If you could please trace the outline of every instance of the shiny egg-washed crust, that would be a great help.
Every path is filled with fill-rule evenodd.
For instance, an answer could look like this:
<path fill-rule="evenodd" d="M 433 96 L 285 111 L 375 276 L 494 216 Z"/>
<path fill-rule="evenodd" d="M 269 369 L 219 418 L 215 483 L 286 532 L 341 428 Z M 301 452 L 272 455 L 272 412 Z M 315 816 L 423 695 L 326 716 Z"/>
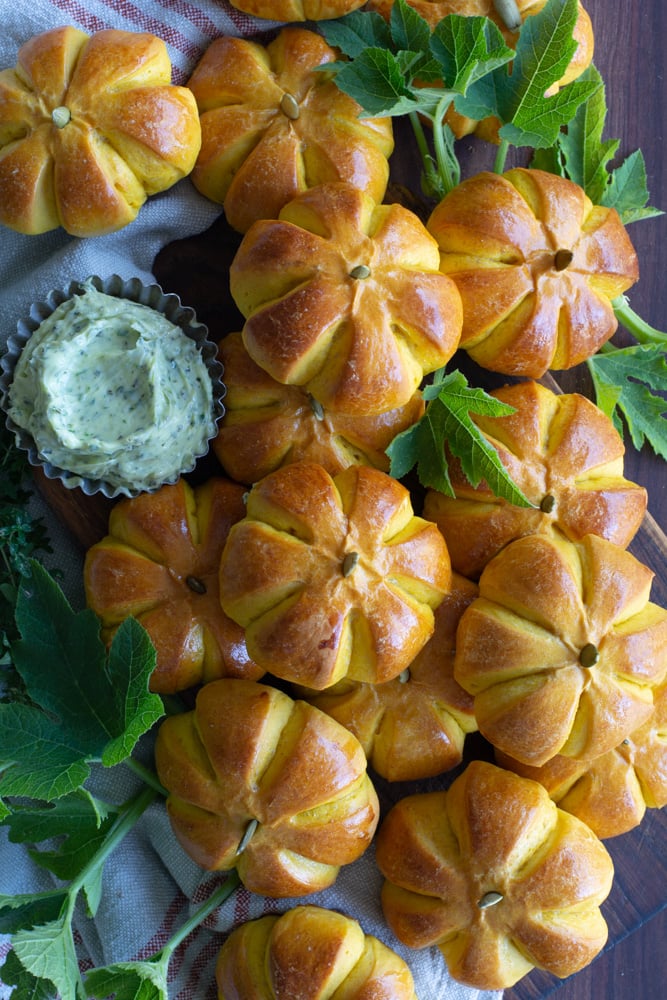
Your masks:
<path fill-rule="evenodd" d="M 89 35 L 73 27 L 59 27 L 30 38 L 19 50 L 16 67 L 0 72 L 0 223 L 26 234 L 39 234 L 61 226 L 70 234 L 84 238 L 118 230 L 134 220 L 146 197 L 169 188 L 192 170 L 201 145 L 201 129 L 195 99 L 189 89 L 171 84 L 171 64 L 165 42 L 151 34 L 108 29 Z M 52 120 L 55 109 L 63 123 L 61 128 Z"/>
<path fill-rule="evenodd" d="M 607 940 L 607 926 L 599 908 L 611 889 L 614 865 L 604 845 L 583 822 L 556 807 L 540 784 L 483 761 L 473 760 L 447 790 L 417 794 L 402 799 L 387 815 L 376 837 L 376 860 L 383 875 L 382 906 L 386 920 L 400 941 L 414 949 L 438 945 L 454 978 L 478 989 L 505 989 L 537 966 L 563 979 L 584 967 L 597 955 Z"/>
<path fill-rule="evenodd" d="M 425 406 L 422 394 L 418 392 L 403 406 L 375 415 L 353 417 L 323 409 L 303 388 L 277 382 L 254 362 L 244 347 L 240 333 L 232 333 L 219 343 L 219 359 L 224 367 L 225 393 L 225 413 L 211 447 L 225 470 L 235 481 L 251 484 L 284 465 L 299 461 L 317 462 L 334 476 L 352 464 L 368 464 L 388 473 L 390 461 L 385 451 L 396 435 L 416 423 L 424 413 Z"/>
<path fill-rule="evenodd" d="M 427 223 L 441 250 L 440 268 L 455 281 L 463 302 L 463 323 L 460 346 L 482 367 L 502 374 L 539 378 L 549 369 L 565 370 L 591 357 L 615 332 L 618 324 L 611 302 L 637 282 L 639 271 L 636 253 L 616 209 L 593 205 L 581 187 L 571 181 L 545 171 L 516 168 L 500 175 L 484 171 L 462 182 L 435 207 Z"/>
<path fill-rule="evenodd" d="M 196 98 L 201 117 L 202 145 L 192 176 L 193 184 L 208 198 L 223 205 L 228 224 L 243 234 L 256 219 L 275 219 L 283 206 L 304 190 L 325 182 L 345 181 L 367 192 L 375 201 L 382 201 L 389 177 L 389 157 L 394 149 L 391 118 L 360 118 L 360 106 L 337 87 L 330 74 L 315 68 L 333 62 L 337 55 L 320 34 L 301 28 L 287 27 L 265 47 L 254 41 L 226 36 L 212 42 L 187 82 Z"/>
<path fill-rule="evenodd" d="M 246 322 L 242 331 L 244 343 L 253 360 L 279 382 L 302 386 L 327 409 L 355 415 L 378 413 L 407 404 L 419 387 L 424 375 L 446 364 L 458 347 L 462 320 L 460 296 L 453 281 L 439 271 L 438 245 L 416 214 L 396 203 L 377 205 L 368 195 L 346 183 L 329 183 L 304 192 L 282 208 L 279 219 L 256 221 L 245 235 L 230 267 L 230 291 Z"/>
<path fill-rule="evenodd" d="M 299 905 L 280 915 L 270 915 L 245 923 L 234 930 L 222 945 L 216 964 L 216 976 L 219 1000 L 293 1000 L 306 997 L 310 1000 L 416 1000 L 412 974 L 403 959 L 374 936 L 365 934 L 357 921 L 339 912 L 312 905 Z"/>
<path fill-rule="evenodd" d="M 181 479 L 175 484 L 119 502 L 111 509 L 107 536 L 87 551 L 84 564 L 84 582 L 87 603 L 101 619 L 104 639 L 109 642 L 120 623 L 131 614 L 147 631 L 158 655 L 150 681 L 151 690 L 170 694 L 224 676 L 258 679 L 264 672 L 247 654 L 243 630 L 224 613 L 219 602 L 218 575 L 220 556 L 231 525 L 244 517 L 243 486 L 215 477 L 194 489 Z"/>
<path fill-rule="evenodd" d="M 507 45 L 515 48 L 519 33 L 507 29 L 492 0 L 408 0 L 409 4 L 425 19 L 432 29 L 445 17 L 451 14 L 463 16 L 489 17 L 500 29 Z M 562 76 L 546 93 L 552 94 L 579 76 L 592 63 L 594 52 L 594 36 L 590 16 L 580 3 L 579 10 L 573 33 L 576 48 Z M 473 132 L 488 141 L 498 142 L 499 121 L 495 118 L 485 118 L 480 122 L 460 114 L 451 106 L 444 117 L 458 139 Z M 522 20 L 539 13 L 546 4 L 546 0 L 515 0 Z M 369 8 L 376 11 L 388 21 L 395 0 L 370 0 Z"/>
<path fill-rule="evenodd" d="M 520 764 L 504 754 L 496 753 L 497 764 L 541 783 L 558 806 L 581 819 L 602 839 L 618 836 L 638 826 L 648 809 L 667 806 L 667 681 L 654 690 L 654 710 L 647 722 L 634 731 L 615 748 L 588 763 L 558 754 L 539 768 Z"/>
<path fill-rule="evenodd" d="M 626 548 L 641 525 L 647 506 L 647 490 L 623 477 L 624 443 L 610 420 L 593 402 L 578 394 L 558 394 L 531 380 L 495 390 L 490 395 L 515 409 L 514 413 L 500 417 L 473 416 L 476 424 L 496 450 L 508 473 L 534 507 L 520 507 L 495 496 L 485 482 L 473 488 L 456 460 L 449 463 L 454 498 L 433 490 L 426 492 L 423 515 L 437 524 L 448 544 L 453 568 L 465 576 L 476 579 L 489 560 L 507 543 L 523 535 L 557 529 L 574 542 L 589 533 L 596 534 Z"/>
<path fill-rule="evenodd" d="M 242 12 L 261 19 L 292 23 L 292 22 L 315 21 L 339 18 L 363 5 L 364 0 L 230 0 L 231 5 Z"/>
<path fill-rule="evenodd" d="M 477 728 L 473 710 L 473 698 L 452 678 L 456 630 L 462 613 L 477 595 L 477 585 L 453 573 L 451 589 L 435 612 L 435 630 L 430 640 L 400 677 L 382 684 L 360 683 L 345 679 L 323 692 L 315 693 L 299 687 L 298 694 L 340 722 L 360 740 L 370 765 L 377 774 L 389 781 L 421 780 L 450 770 L 461 763 L 465 737 Z"/>
<path fill-rule="evenodd" d="M 577 544 L 553 535 L 530 535 L 509 543 L 486 567 L 479 580 L 479 595 L 462 615 L 456 636 L 455 678 L 473 697 L 479 731 L 499 750 L 524 764 L 540 766 L 558 753 L 588 761 L 610 750 L 648 720 L 654 710 L 653 693 L 667 673 L 667 611 L 648 601 L 654 573 L 626 550 L 590 534 Z"/>
<path fill-rule="evenodd" d="M 157 773 L 168 793 L 167 808 L 174 835 L 191 858 L 206 870 L 236 870 L 248 890 L 271 897 L 301 896 L 329 887 L 336 879 L 340 866 L 353 862 L 365 851 L 375 833 L 379 812 L 378 798 L 366 771 L 366 760 L 359 742 L 333 719 L 302 701 L 295 701 L 276 689 L 254 681 L 223 679 L 203 686 L 197 696 L 195 710 L 167 718 L 159 728 L 155 753 Z"/>
<path fill-rule="evenodd" d="M 265 477 L 247 494 L 246 517 L 231 529 L 220 562 L 220 597 L 224 611 L 245 629 L 248 650 L 253 659 L 279 678 L 321 691 L 344 677 L 371 682 L 389 681 L 407 667 L 429 639 L 434 629 L 434 611 L 450 588 L 451 573 L 446 544 L 436 526 L 414 515 L 409 491 L 391 476 L 367 466 L 352 466 L 333 478 L 315 463 L 293 463 Z"/>

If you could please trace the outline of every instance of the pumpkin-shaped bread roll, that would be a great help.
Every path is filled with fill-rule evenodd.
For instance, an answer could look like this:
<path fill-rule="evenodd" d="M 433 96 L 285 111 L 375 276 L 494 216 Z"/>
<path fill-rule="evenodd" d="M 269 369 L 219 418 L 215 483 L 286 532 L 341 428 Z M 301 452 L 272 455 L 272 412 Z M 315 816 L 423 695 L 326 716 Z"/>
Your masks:
<path fill-rule="evenodd" d="M 441 269 L 455 281 L 463 302 L 463 323 L 460 346 L 482 367 L 504 374 L 539 378 L 549 369 L 567 369 L 591 357 L 615 332 L 618 324 L 611 301 L 635 284 L 639 275 L 637 255 L 616 209 L 593 205 L 582 188 L 570 180 L 541 170 L 515 168 L 501 175 L 485 171 L 463 181 L 437 204 L 428 221 L 428 229 L 436 238 L 441 250 Z"/>
<path fill-rule="evenodd" d="M 654 708 L 653 693 L 667 672 L 667 611 L 649 601 L 653 572 L 627 551 L 591 534 L 577 544 L 553 535 L 529 535 L 508 544 L 486 567 L 479 580 L 479 595 L 462 615 L 456 635 L 455 678 L 474 698 L 474 709 L 480 732 L 498 749 L 522 763 L 540 766 L 557 754 L 590 760 L 612 749 L 650 718 Z"/>
<path fill-rule="evenodd" d="M 327 409 L 366 415 L 405 405 L 419 387 L 424 375 L 445 365 L 458 347 L 462 320 L 460 297 L 453 281 L 439 271 L 438 245 L 416 214 L 397 203 L 379 205 L 363 191 L 343 182 L 322 184 L 297 196 L 282 209 L 277 219 L 256 221 L 244 236 L 230 268 L 230 288 L 233 299 L 246 320 L 242 330 L 244 343 L 253 360 L 279 382 L 303 386 Z"/>
<path fill-rule="evenodd" d="M 502 5 L 491 0 L 408 0 L 409 3 L 433 30 L 442 19 L 452 14 L 463 16 L 489 18 L 499 27 L 508 46 L 515 47 L 518 37 L 517 27 L 513 21 L 502 17 Z M 573 53 L 562 76 L 546 93 L 552 94 L 578 77 L 592 62 L 594 51 L 594 37 L 591 18 L 580 2 L 573 32 Z M 459 114 L 451 105 L 446 114 L 445 119 L 457 138 L 474 133 L 484 140 L 497 142 L 500 123 L 496 118 L 486 118 L 480 121 Z M 529 17 L 541 12 L 548 0 L 514 0 L 521 24 Z M 390 17 L 395 0 L 370 0 L 369 7 L 382 15 L 387 21 Z M 506 4 L 510 11 L 514 4 Z"/>
<path fill-rule="evenodd" d="M 195 96 L 201 117 L 202 145 L 191 179 L 201 193 L 222 205 L 229 224 L 243 234 L 255 220 L 276 218 L 282 207 L 302 191 L 328 181 L 344 181 L 364 190 L 378 203 L 384 196 L 389 175 L 388 159 L 394 149 L 391 118 L 360 118 L 360 106 L 337 87 L 331 75 L 323 67 L 338 57 L 320 34 L 298 27 L 286 27 L 265 47 L 255 41 L 233 37 L 219 37 L 209 46 L 187 83 Z"/>
<path fill-rule="evenodd" d="M 265 477 L 247 494 L 246 517 L 231 529 L 220 562 L 220 597 L 224 611 L 245 629 L 247 648 L 254 660 L 279 678 L 320 691 L 346 676 L 356 680 L 383 682 L 401 674 L 429 639 L 434 629 L 434 611 L 449 589 L 451 574 L 446 544 L 436 526 L 414 515 L 408 489 L 385 473 L 367 466 L 351 466 L 333 479 L 321 465 L 295 462 Z"/>
<path fill-rule="evenodd" d="M 278 383 L 254 362 L 244 347 L 240 333 L 232 333 L 219 343 L 219 359 L 223 365 L 226 390 L 225 411 L 212 447 L 225 472 L 238 482 L 251 484 L 284 465 L 299 461 L 318 462 L 333 476 L 352 464 L 367 464 L 389 472 L 389 462 L 386 450 L 395 436 L 417 422 L 424 413 L 424 399 L 418 391 L 405 405 L 379 414 L 352 417 L 325 409 L 302 387 Z"/>
<path fill-rule="evenodd" d="M 230 0 L 231 5 L 238 10 L 258 18 L 272 21 L 291 22 L 316 21 L 342 17 L 346 14 L 359 8 L 364 0 Z"/>
<path fill-rule="evenodd" d="M 195 99 L 189 89 L 171 84 L 171 64 L 165 42 L 152 34 L 109 29 L 90 35 L 68 25 L 46 31 L 29 39 L 19 50 L 16 68 L 0 72 L 0 223 L 26 234 L 39 234 L 62 226 L 68 233 L 85 238 L 118 230 L 134 219 L 147 196 L 169 188 L 192 170 L 201 145 L 201 129 Z"/>
<path fill-rule="evenodd" d="M 488 561 L 509 541 L 526 534 L 557 529 L 574 542 L 591 532 L 625 548 L 637 532 L 647 509 L 647 490 L 623 477 L 624 443 L 610 419 L 592 402 L 579 394 L 558 394 L 534 381 L 530 380 L 494 390 L 490 395 L 515 409 L 515 413 L 501 417 L 473 416 L 483 435 L 496 449 L 504 466 L 534 508 L 519 507 L 495 496 L 484 481 L 476 488 L 470 484 L 457 461 L 450 462 L 450 478 L 455 497 L 429 489 L 424 501 L 424 516 L 437 523 L 447 542 L 453 568 L 467 577 L 477 578 Z"/>
<path fill-rule="evenodd" d="M 649 808 L 661 808 L 667 804 L 667 682 L 663 682 L 654 692 L 654 711 L 646 722 L 634 731 L 613 749 L 588 763 L 558 754 L 539 768 L 521 764 L 504 754 L 496 753 L 497 764 L 541 783 L 558 806 L 581 819 L 602 839 L 618 836 L 638 826 Z"/>
<path fill-rule="evenodd" d="M 540 784 L 480 760 L 472 761 L 447 790 L 417 794 L 402 799 L 392 808 L 378 831 L 376 859 L 385 880 L 382 891 L 382 908 L 388 924 L 402 943 L 414 948 L 440 947 L 452 977 L 470 986 L 488 990 L 508 988 L 537 966 L 563 979 L 587 965 L 605 945 L 608 931 L 599 907 L 609 893 L 613 877 L 613 862 L 601 841 L 583 822 L 556 807 Z"/>
<path fill-rule="evenodd" d="M 197 696 L 195 710 L 165 719 L 158 732 L 155 755 L 159 779 L 168 791 L 167 810 L 176 837 L 188 855 L 206 870 L 236 870 L 247 890 L 274 897 L 302 896 L 328 887 L 335 881 L 340 867 L 359 858 L 373 838 L 379 815 L 378 797 L 366 772 L 366 760 L 359 742 L 333 719 L 302 701 L 294 701 L 277 689 L 253 681 L 224 679 L 202 686 Z"/>
<path fill-rule="evenodd" d="M 312 905 L 299 905 L 282 914 L 268 915 L 236 927 L 225 941 L 218 955 L 216 973 L 219 1000 L 355 1000 L 416 1000 L 412 975 L 405 961 L 376 937 L 366 934 L 356 920 L 339 912 Z"/>
<path fill-rule="evenodd" d="M 430 640 L 408 667 L 396 679 L 380 684 L 363 683 L 346 679 L 318 694 L 298 688 L 299 694 L 345 726 L 360 740 L 370 765 L 382 777 L 390 781 L 421 780 L 450 770 L 461 763 L 466 734 L 477 730 L 473 709 L 473 698 L 453 679 L 453 668 L 456 630 L 462 613 L 478 593 L 475 584 L 453 573 L 451 589 L 435 612 L 435 630 Z"/>
<path fill-rule="evenodd" d="M 156 666 L 150 679 L 151 690 L 170 694 L 224 676 L 258 679 L 265 672 L 247 654 L 243 630 L 222 611 L 219 598 L 218 575 L 220 556 L 231 525 L 244 516 L 243 487 L 216 476 L 198 487 L 191 487 L 184 479 L 155 491 L 122 500 L 111 508 L 107 535 L 87 551 L 84 566 L 84 582 L 87 603 L 101 619 L 103 639 L 109 642 L 121 622 L 131 614 L 147 631 L 157 652 Z"/>

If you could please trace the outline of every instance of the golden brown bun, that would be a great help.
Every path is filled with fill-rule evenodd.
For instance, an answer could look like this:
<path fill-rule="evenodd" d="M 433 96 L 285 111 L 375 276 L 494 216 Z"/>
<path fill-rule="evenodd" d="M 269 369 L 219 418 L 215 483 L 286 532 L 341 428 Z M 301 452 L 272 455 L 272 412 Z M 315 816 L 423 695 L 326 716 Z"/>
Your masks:
<path fill-rule="evenodd" d="M 168 791 L 167 808 L 174 833 L 186 852 L 201 867 L 211 870 L 235 869 L 248 890 L 273 897 L 303 895 L 324 889 L 334 883 L 340 867 L 359 858 L 372 839 L 378 821 L 378 799 L 366 771 L 366 760 L 359 742 L 334 720 L 302 701 L 296 702 L 278 690 L 252 681 L 224 678 L 201 687 L 194 711 L 170 717 L 160 726 L 156 743 L 156 767 L 160 780 Z M 251 837 L 244 846 L 244 834 Z"/>
<path fill-rule="evenodd" d="M 462 319 L 460 298 L 453 281 L 439 271 L 438 246 L 416 214 L 396 203 L 377 205 L 367 194 L 344 183 L 323 184 L 299 195 L 282 209 L 279 219 L 254 222 L 244 237 L 230 268 L 230 291 L 245 320 L 243 340 L 252 359 L 278 381 L 302 386 L 326 408 L 354 415 L 378 413 L 407 404 L 418 388 L 424 374 L 445 365 L 458 346 Z"/>
<path fill-rule="evenodd" d="M 230 0 L 232 6 L 241 11 L 256 17 L 274 21 L 290 22 L 315 21 L 338 18 L 362 6 L 363 0 Z"/>
<path fill-rule="evenodd" d="M 0 222 L 25 234 L 38 234 L 61 226 L 71 235 L 86 237 L 115 231 L 132 221 L 148 195 L 167 189 L 192 170 L 201 144 L 201 131 L 195 99 L 187 88 L 171 85 L 171 64 L 165 43 L 154 35 L 110 29 L 89 36 L 73 27 L 59 27 L 33 37 L 20 48 L 15 69 L 0 72 Z M 57 108 L 67 122 L 58 128 L 51 115 Z"/>
<path fill-rule="evenodd" d="M 393 951 L 372 935 L 366 935 L 357 921 L 338 912 L 311 905 L 300 905 L 281 915 L 271 915 L 243 924 L 232 932 L 220 950 L 216 967 L 219 1000 L 416 1000 L 412 975 L 406 963 Z"/>
<path fill-rule="evenodd" d="M 396 435 L 416 423 L 424 413 L 424 399 L 419 391 L 403 406 L 376 415 L 352 417 L 326 410 L 301 387 L 281 384 L 256 365 L 244 347 L 240 333 L 232 333 L 219 343 L 219 359 L 224 366 L 225 396 L 225 413 L 212 447 L 223 468 L 236 481 L 251 484 L 286 464 L 299 461 L 317 462 L 334 476 L 352 464 L 368 464 L 388 473 L 390 464 L 385 450 Z"/>
<path fill-rule="evenodd" d="M 460 344 L 480 366 L 504 374 L 539 378 L 549 369 L 568 369 L 591 356 L 612 336 L 618 326 L 611 301 L 634 284 L 639 276 L 637 255 L 616 210 L 593 205 L 582 189 L 571 181 L 545 171 L 516 168 L 500 175 L 484 171 L 462 182 L 436 206 L 428 222 L 429 231 L 436 237 L 441 250 L 441 270 L 454 279 L 463 301 L 463 326 Z"/>
<path fill-rule="evenodd" d="M 516 412 L 504 417 L 473 417 L 485 437 L 493 444 L 509 474 L 535 508 L 522 508 L 496 497 L 484 481 L 475 489 L 466 478 L 458 462 L 450 462 L 450 477 L 455 498 L 429 489 L 424 502 L 424 516 L 438 525 L 448 544 L 453 568 L 464 575 L 476 579 L 488 561 L 508 542 L 523 535 L 558 529 L 574 542 L 591 532 L 626 548 L 643 520 L 647 503 L 647 490 L 623 477 L 624 442 L 607 416 L 589 400 L 578 394 L 557 394 L 532 380 L 495 390 L 490 395 L 515 408 Z"/>
<path fill-rule="evenodd" d="M 661 808 L 667 804 L 667 681 L 654 690 L 654 710 L 647 722 L 634 731 L 616 747 L 591 762 L 580 761 L 559 755 L 540 767 L 524 765 L 501 753 L 495 753 L 500 765 L 541 783 L 558 806 L 581 819 L 602 839 L 618 836 L 638 826 L 648 808 Z"/>
<path fill-rule="evenodd" d="M 478 593 L 476 585 L 454 573 L 450 591 L 435 611 L 435 630 L 430 640 L 400 677 L 383 684 L 370 684 L 344 680 L 319 694 L 298 689 L 301 696 L 340 722 L 360 740 L 370 764 L 379 775 L 390 781 L 420 780 L 450 770 L 461 762 L 465 736 L 477 728 L 473 712 L 473 700 L 452 677 L 456 629 L 462 613 Z"/>
<path fill-rule="evenodd" d="M 477 16 L 490 18 L 500 29 L 507 45 L 515 48 L 518 37 L 518 32 L 508 30 L 497 10 L 494 0 L 408 0 L 409 4 L 425 19 L 432 29 L 445 17 L 451 14 L 463 16 Z M 579 76 L 592 63 L 594 52 L 594 36 L 590 17 L 580 3 L 579 11 L 573 34 L 577 47 L 563 75 L 556 84 L 546 92 L 552 94 Z M 486 141 L 498 142 L 499 121 L 494 118 L 487 118 L 480 121 L 463 116 L 451 106 L 444 117 L 458 139 L 473 132 Z M 539 13 L 546 4 L 546 0 L 516 0 L 522 22 L 528 17 Z M 369 9 L 377 11 L 388 21 L 395 0 L 370 0 Z"/>
<path fill-rule="evenodd" d="M 612 749 L 647 721 L 653 711 L 653 690 L 664 680 L 666 669 L 667 611 L 649 601 L 653 572 L 625 550 L 591 534 L 577 544 L 555 536 L 529 535 L 508 544 L 487 566 L 479 579 L 479 595 L 463 614 L 457 631 L 454 677 L 474 698 L 475 713 L 480 731 L 498 749 L 522 763 L 539 766 L 557 754 L 590 760 Z"/>
<path fill-rule="evenodd" d="M 299 27 L 284 28 L 266 48 L 254 41 L 231 37 L 217 38 L 206 51 L 188 81 L 201 113 L 202 147 L 191 178 L 201 194 L 223 205 L 228 224 L 243 234 L 258 219 L 275 219 L 283 206 L 302 191 L 328 181 L 345 181 L 363 190 L 377 202 L 383 199 L 389 175 L 388 159 L 394 149 L 391 118 L 359 118 L 360 106 L 338 88 L 330 75 L 315 68 L 335 61 L 336 53 L 319 34 Z"/>
<path fill-rule="evenodd" d="M 248 494 L 245 518 L 231 529 L 220 563 L 220 601 L 227 614 L 246 629 L 246 642 L 253 659 L 279 678 L 320 690 L 347 676 L 355 680 L 379 682 L 398 676 L 430 638 L 434 627 L 433 611 L 449 590 L 451 573 L 446 545 L 436 526 L 414 515 L 408 490 L 387 474 L 366 466 L 352 466 L 333 478 L 317 463 L 293 463 L 264 478 Z"/>
<path fill-rule="evenodd" d="M 121 500 L 111 510 L 108 536 L 87 551 L 84 566 L 84 581 L 87 603 L 102 620 L 104 637 L 108 642 L 124 618 L 133 615 L 147 630 L 157 653 L 156 667 L 149 682 L 152 691 L 171 693 L 224 676 L 258 679 L 264 672 L 247 654 L 243 630 L 222 611 L 219 598 L 218 575 L 220 556 L 231 525 L 244 516 L 243 487 L 217 477 L 194 489 L 183 480 L 135 498 Z"/>
<path fill-rule="evenodd" d="M 447 790 L 404 797 L 388 814 L 377 835 L 377 862 L 386 880 L 382 892 L 382 909 L 389 925 L 401 942 L 414 948 L 438 945 L 454 978 L 468 985 L 488 990 L 508 988 L 534 967 L 542 968 L 563 979 L 588 964 L 606 943 L 607 926 L 598 908 L 610 891 L 614 866 L 603 844 L 584 823 L 556 807 L 540 784 L 483 761 L 474 760 Z"/>

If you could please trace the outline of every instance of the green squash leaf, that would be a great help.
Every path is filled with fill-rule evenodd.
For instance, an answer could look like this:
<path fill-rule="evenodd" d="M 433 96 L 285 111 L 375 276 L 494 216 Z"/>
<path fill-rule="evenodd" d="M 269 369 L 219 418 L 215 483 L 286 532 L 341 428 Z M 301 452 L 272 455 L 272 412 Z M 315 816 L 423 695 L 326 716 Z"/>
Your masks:
<path fill-rule="evenodd" d="M 595 81 L 573 81 L 549 96 L 545 96 L 563 75 L 576 48 L 573 32 L 578 15 L 578 0 L 549 0 L 539 13 L 526 18 L 519 33 L 512 67 L 498 69 L 473 84 L 466 95 L 455 100 L 458 112 L 475 119 L 493 116 L 501 120 L 500 137 L 514 146 L 545 147 L 555 143 L 562 127 L 572 119 L 578 107 L 592 95 L 599 86 Z"/>
<path fill-rule="evenodd" d="M 148 691 L 148 681 L 155 664 L 155 651 L 145 630 L 131 618 L 120 624 L 108 656 L 99 634 L 100 622 L 90 608 L 75 614 L 55 581 L 36 561 L 30 561 L 30 576 L 22 579 L 17 600 L 16 621 L 22 638 L 12 644 L 12 656 L 32 704 L 0 704 L 0 794 L 52 801 L 79 788 L 88 777 L 92 760 L 103 760 L 108 767 L 127 758 L 139 737 L 164 714 L 161 699 Z"/>
<path fill-rule="evenodd" d="M 446 17 L 435 27 L 430 42 L 431 48 L 441 68 L 441 76 L 449 90 L 465 95 L 470 86 L 490 73 L 508 64 L 514 56 L 514 51 L 506 45 L 501 32 L 493 22 L 484 17 L 451 15 Z"/>
<path fill-rule="evenodd" d="M 85 985 L 87 996 L 101 1000 L 113 994 L 116 1000 L 168 1000 L 168 970 L 170 951 L 145 961 L 123 962 L 95 969 L 86 976 Z"/>
<path fill-rule="evenodd" d="M 30 929 L 20 930 L 13 935 L 12 942 L 13 950 L 23 967 L 37 980 L 47 980 L 53 984 L 61 1000 L 77 1000 L 77 985 L 80 980 L 77 958 L 70 920 L 65 912 L 59 918 Z"/>
<path fill-rule="evenodd" d="M 11 896 L 0 894 L 0 934 L 12 934 L 22 929 L 28 929 L 36 925 L 49 922 L 57 919 L 67 898 L 67 889 L 56 889 L 38 893 L 22 894 Z"/>
<path fill-rule="evenodd" d="M 390 473 L 396 478 L 402 478 L 416 466 L 419 480 L 424 487 L 430 487 L 449 496 L 455 496 L 448 471 L 445 446 L 460 460 L 463 472 L 474 487 L 484 479 L 494 494 L 522 507 L 533 506 L 510 477 L 497 452 L 475 424 L 472 414 L 502 416 L 514 412 L 513 408 L 491 396 L 480 388 L 471 388 L 463 374 L 458 371 L 446 375 L 440 370 L 435 376 L 432 384 L 424 389 L 424 396 L 428 401 L 425 413 L 419 422 L 396 437 L 387 450 L 390 460 Z"/>
<path fill-rule="evenodd" d="M 667 362 L 664 352 L 660 347 L 648 344 L 613 350 L 596 354 L 586 362 L 593 378 L 597 404 L 613 422 L 617 430 L 623 435 L 622 415 L 626 422 L 634 447 L 639 451 L 647 442 L 657 455 L 667 460 Z"/>
<path fill-rule="evenodd" d="M 661 211 L 648 205 L 649 196 L 644 158 L 640 150 L 631 154 L 616 167 L 610 166 L 620 147 L 620 140 L 603 138 L 607 112 L 605 87 L 601 76 L 595 66 L 590 66 L 578 80 L 596 84 L 597 88 L 586 101 L 581 104 L 566 129 L 559 134 L 553 146 L 541 154 L 536 153 L 531 163 L 533 167 L 550 170 L 568 178 L 582 187 L 594 204 L 615 208 L 624 224 L 661 215 Z"/>
<path fill-rule="evenodd" d="M 49 981 L 37 979 L 24 968 L 14 952 L 10 951 L 7 955 L 5 962 L 0 968 L 0 981 L 13 988 L 11 996 L 12 1000 L 53 1000 L 53 986 Z"/>

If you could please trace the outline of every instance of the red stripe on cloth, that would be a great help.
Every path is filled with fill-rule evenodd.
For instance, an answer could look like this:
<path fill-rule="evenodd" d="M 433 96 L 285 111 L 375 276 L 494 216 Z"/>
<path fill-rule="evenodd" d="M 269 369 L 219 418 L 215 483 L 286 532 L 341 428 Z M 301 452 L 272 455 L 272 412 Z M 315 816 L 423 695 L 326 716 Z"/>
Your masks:
<path fill-rule="evenodd" d="M 186 896 L 179 890 L 172 900 L 167 909 L 161 925 L 149 940 L 135 956 L 135 960 L 145 960 L 161 949 L 167 942 L 173 933 L 177 918 L 187 905 L 188 901 Z"/>
<path fill-rule="evenodd" d="M 127 0 L 100 0 L 103 4 L 129 21 L 139 29 L 159 37 L 187 59 L 190 64 L 196 63 L 203 53 L 203 49 L 184 35 L 176 28 L 146 14 Z M 115 26 L 117 22 L 113 17 L 108 21 L 89 11 L 75 0 L 49 0 L 53 6 L 75 18 L 84 29 L 91 33 Z M 187 74 L 187 70 L 180 67 L 174 67 L 174 82 L 181 83 Z"/>
<path fill-rule="evenodd" d="M 250 909 L 250 901 L 251 897 L 249 891 L 241 884 L 237 889 L 234 904 L 234 913 L 233 920 L 235 926 L 248 920 Z"/>
<path fill-rule="evenodd" d="M 224 0 L 217 0 L 218 5 L 223 8 L 226 14 L 232 21 L 239 35 L 243 37 L 256 37 L 264 36 L 271 37 L 275 32 L 275 27 L 278 22 L 265 20 L 253 17 L 235 8 Z"/>
<path fill-rule="evenodd" d="M 171 961 L 169 971 L 169 977 L 173 980 L 177 979 L 180 972 L 186 961 L 188 952 L 198 936 L 202 933 L 198 926 L 189 933 L 177 947 L 174 952 Z"/>
<path fill-rule="evenodd" d="M 182 0 L 157 0 L 157 2 L 171 12 L 176 12 L 192 24 L 203 34 L 211 38 L 217 37 L 220 33 L 220 27 L 213 22 L 206 12 L 192 3 Z M 221 8 L 226 9 L 226 4 L 221 4 Z"/>
<path fill-rule="evenodd" d="M 209 937 L 192 960 L 189 971 L 187 984 L 176 994 L 175 1000 L 215 1000 L 218 994 L 215 976 L 215 962 L 222 943 L 221 937 Z M 170 968 L 170 981 L 172 981 L 172 968 Z M 202 979 L 205 975 L 206 977 L 202 985 Z"/>
<path fill-rule="evenodd" d="M 273 898 L 267 897 L 263 899 L 262 912 L 263 915 L 272 915 L 281 913 L 279 901 Z"/>

